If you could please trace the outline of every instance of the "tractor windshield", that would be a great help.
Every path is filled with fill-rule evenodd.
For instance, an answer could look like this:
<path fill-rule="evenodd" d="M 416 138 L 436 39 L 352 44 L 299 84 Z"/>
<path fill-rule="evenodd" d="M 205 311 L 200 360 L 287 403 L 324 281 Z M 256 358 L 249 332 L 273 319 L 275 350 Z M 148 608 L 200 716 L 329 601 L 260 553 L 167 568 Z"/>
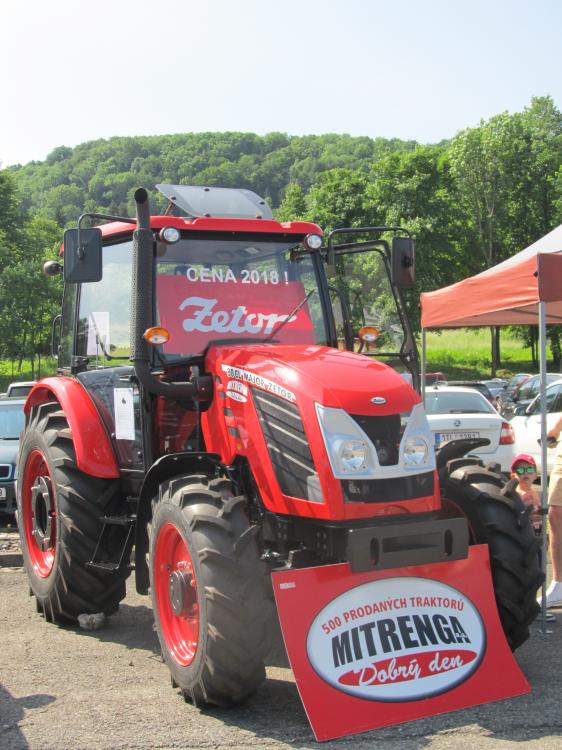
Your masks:
<path fill-rule="evenodd" d="M 256 342 L 273 341 L 288 344 L 328 344 L 328 337 L 318 291 L 317 258 L 303 251 L 297 237 L 280 243 L 278 234 L 274 239 L 269 235 L 224 235 L 192 235 L 170 245 L 157 243 L 156 295 L 158 323 L 170 333 L 169 341 L 162 346 L 162 357 L 165 362 L 171 362 L 202 354 L 210 343 L 226 343 L 230 340 Z"/>

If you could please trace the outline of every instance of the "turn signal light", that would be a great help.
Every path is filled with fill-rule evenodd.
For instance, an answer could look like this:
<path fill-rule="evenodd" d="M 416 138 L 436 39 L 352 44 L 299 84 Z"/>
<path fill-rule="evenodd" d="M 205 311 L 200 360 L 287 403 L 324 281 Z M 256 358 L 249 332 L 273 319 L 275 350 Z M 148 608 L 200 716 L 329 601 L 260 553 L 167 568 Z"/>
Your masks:
<path fill-rule="evenodd" d="M 375 342 L 381 333 L 381 329 L 377 327 L 373 326 L 362 326 L 358 332 L 359 339 L 366 343 L 371 343 Z"/>
<path fill-rule="evenodd" d="M 162 327 L 151 327 L 144 332 L 143 337 L 148 343 L 155 346 L 164 344 L 169 340 L 170 336 L 169 331 Z"/>
<path fill-rule="evenodd" d="M 515 436 L 513 428 L 511 424 L 504 421 L 502 423 L 499 444 L 502 445 L 515 444 Z"/>

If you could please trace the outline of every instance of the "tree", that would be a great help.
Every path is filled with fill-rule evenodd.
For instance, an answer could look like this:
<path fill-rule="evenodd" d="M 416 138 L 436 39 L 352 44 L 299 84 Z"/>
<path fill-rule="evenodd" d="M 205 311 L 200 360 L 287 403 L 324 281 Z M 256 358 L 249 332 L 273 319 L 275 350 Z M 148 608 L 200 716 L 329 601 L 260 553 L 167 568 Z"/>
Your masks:
<path fill-rule="evenodd" d="M 42 266 L 45 260 L 56 258 L 60 231 L 54 222 L 37 216 L 27 223 L 22 233 L 19 245 L 9 264 L 0 276 L 0 356 L 17 361 L 20 369 L 23 359 L 31 361 L 33 377 L 35 374 L 35 358 L 49 351 L 51 327 L 51 322 L 60 305 L 61 285 L 56 279 L 47 278 L 42 272 Z"/>
<path fill-rule="evenodd" d="M 369 183 L 366 190 L 366 200 L 381 224 L 402 227 L 410 231 L 416 240 L 416 287 L 405 295 L 407 300 L 411 319 L 416 326 L 419 322 L 419 291 L 437 288 L 455 282 L 466 273 L 465 248 L 470 245 L 470 236 L 466 231 L 458 206 L 445 146 L 418 146 L 412 150 L 391 152 L 372 166 Z"/>
<path fill-rule="evenodd" d="M 281 203 L 276 212 L 276 217 L 280 222 L 302 220 L 306 215 L 306 203 L 304 194 L 299 184 L 293 182 L 288 185 L 286 189 Z"/>
<path fill-rule="evenodd" d="M 306 210 L 306 218 L 317 223 L 327 232 L 338 227 L 355 227 L 369 224 L 374 220 L 373 213 L 366 207 L 365 193 L 368 182 L 368 177 L 363 171 L 341 168 L 337 168 L 321 173 L 305 198 Z"/>
<path fill-rule="evenodd" d="M 562 159 L 562 117 L 549 97 L 535 100 L 525 112 L 512 115 L 505 113 L 496 116 L 474 128 L 461 131 L 452 141 L 449 151 L 451 169 L 460 203 L 466 214 L 467 222 L 474 234 L 475 246 L 479 254 L 482 270 L 514 254 L 553 228 L 556 194 L 556 174 Z M 499 363 L 499 328 L 492 331 L 492 374 Z M 556 331 L 552 331 L 552 344 L 559 347 Z"/>

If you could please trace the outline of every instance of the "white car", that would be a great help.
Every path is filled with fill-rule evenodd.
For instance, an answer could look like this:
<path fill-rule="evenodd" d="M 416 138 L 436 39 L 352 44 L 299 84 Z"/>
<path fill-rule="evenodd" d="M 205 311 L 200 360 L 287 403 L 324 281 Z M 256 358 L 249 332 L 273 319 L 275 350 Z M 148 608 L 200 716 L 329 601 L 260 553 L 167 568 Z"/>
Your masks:
<path fill-rule="evenodd" d="M 466 438 L 486 438 L 490 440 L 490 444 L 469 453 L 482 459 L 485 464 L 496 462 L 500 464 L 502 472 L 510 472 L 512 460 L 514 456 L 514 434 L 510 424 L 502 418 L 486 398 L 479 392 L 470 388 L 457 386 L 435 386 L 425 390 L 425 407 L 430 428 L 434 436 L 436 449 L 452 440 Z"/>
<path fill-rule="evenodd" d="M 530 454 L 535 460 L 539 473 L 542 465 L 541 448 L 539 441 L 541 434 L 541 419 L 540 396 L 537 396 L 529 405 L 523 415 L 513 417 L 510 422 L 515 434 L 515 453 L 523 453 Z M 562 415 L 562 378 L 547 386 L 546 393 L 546 411 L 547 433 Z M 557 451 L 552 448 L 547 448 L 547 471 L 549 475 L 553 468 Z"/>

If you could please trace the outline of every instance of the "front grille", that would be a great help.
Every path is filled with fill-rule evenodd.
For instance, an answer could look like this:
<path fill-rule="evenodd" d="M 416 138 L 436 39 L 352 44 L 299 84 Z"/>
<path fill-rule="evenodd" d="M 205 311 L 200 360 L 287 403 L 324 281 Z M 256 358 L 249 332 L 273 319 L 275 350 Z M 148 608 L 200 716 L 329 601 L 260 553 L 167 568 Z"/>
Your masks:
<path fill-rule="evenodd" d="M 275 474 L 281 490 L 285 495 L 312 500 L 321 500 L 318 478 L 299 411 L 297 406 L 283 399 L 255 388 L 250 388 Z"/>
<path fill-rule="evenodd" d="M 426 472 L 426 473 L 403 477 L 372 480 L 362 480 L 358 479 L 342 481 L 342 488 L 346 502 L 376 503 L 396 502 L 434 495 L 434 472 Z"/>
<path fill-rule="evenodd" d="M 10 464 L 0 464 L 0 480 L 5 480 L 10 479 L 12 472 L 12 465 Z"/>
<path fill-rule="evenodd" d="M 399 414 L 384 416 L 374 416 L 350 415 L 353 419 L 367 435 L 374 446 L 377 453 L 379 464 L 382 466 L 397 465 L 399 457 L 399 448 L 403 430 L 401 422 L 401 418 Z"/>

